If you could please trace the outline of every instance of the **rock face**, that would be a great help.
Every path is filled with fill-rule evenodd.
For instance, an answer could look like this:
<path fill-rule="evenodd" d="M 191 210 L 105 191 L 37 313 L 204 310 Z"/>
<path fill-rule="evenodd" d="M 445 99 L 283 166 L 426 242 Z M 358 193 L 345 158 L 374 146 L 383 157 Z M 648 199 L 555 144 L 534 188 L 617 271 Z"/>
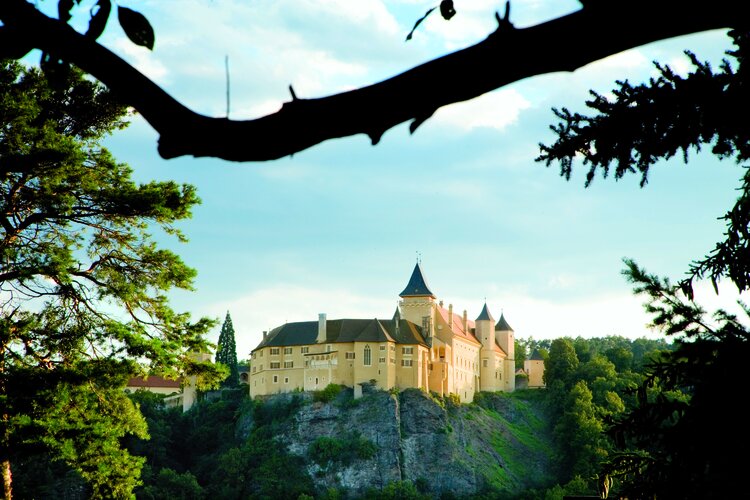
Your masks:
<path fill-rule="evenodd" d="M 330 403 L 308 402 L 299 409 L 288 429 L 276 438 L 291 453 L 306 457 L 308 473 L 322 490 L 332 487 L 348 491 L 351 496 L 359 496 L 371 488 L 380 489 L 393 481 L 411 480 L 421 489 L 436 495 L 449 492 L 456 496 L 470 495 L 490 490 L 513 492 L 546 484 L 550 468 L 549 443 L 544 423 L 531 403 L 502 394 L 480 394 L 479 404 L 460 405 L 411 389 L 398 394 L 374 390 L 355 401 L 346 390 Z M 348 459 L 315 460 L 311 448 L 322 444 L 339 444 L 339 455 Z M 367 451 L 358 455 L 351 447 L 359 447 Z"/>

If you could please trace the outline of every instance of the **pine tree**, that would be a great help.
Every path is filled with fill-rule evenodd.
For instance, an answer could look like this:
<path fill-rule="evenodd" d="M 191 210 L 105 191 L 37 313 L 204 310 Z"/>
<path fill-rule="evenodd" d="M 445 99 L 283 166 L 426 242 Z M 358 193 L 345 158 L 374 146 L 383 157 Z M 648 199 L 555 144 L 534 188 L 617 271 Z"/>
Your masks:
<path fill-rule="evenodd" d="M 675 349 L 652 359 L 643 367 L 645 378 L 635 392 L 636 406 L 614 420 L 608 431 L 618 447 L 600 473 L 600 488 L 605 496 L 613 484 L 625 498 L 736 498 L 746 491 L 746 463 L 727 451 L 727 445 L 741 453 L 750 439 L 750 433 L 737 404 L 743 398 L 734 382 L 744 380 L 750 351 L 750 308 L 740 301 L 741 317 L 719 309 L 711 316 L 694 300 L 693 283 L 710 279 L 718 295 L 721 280 L 732 282 L 740 292 L 750 291 L 750 171 L 745 167 L 735 205 L 722 217 L 727 224 L 723 239 L 703 258 L 692 262 L 685 278 L 678 283 L 647 273 L 633 261 L 627 258 L 624 274 L 635 286 L 635 292 L 647 296 L 646 311 L 653 315 L 652 326 L 673 338 Z M 562 176 L 570 178 L 574 161 L 581 159 L 588 168 L 587 185 L 600 173 L 606 178 L 612 171 L 616 180 L 628 174 L 640 174 L 642 187 L 646 185 L 651 168 L 666 159 L 681 155 L 687 163 L 689 153 L 708 149 L 719 158 L 732 160 L 744 167 L 750 159 L 750 135 L 745 112 L 750 104 L 750 83 L 747 58 L 750 53 L 750 34 L 744 30 L 729 32 L 736 46 L 716 70 L 688 52 L 693 68 L 685 77 L 666 66 L 657 65 L 657 75 L 639 86 L 622 80 L 610 97 L 594 93 L 587 105 L 597 113 L 590 117 L 563 109 L 555 112 L 562 122 L 553 127 L 559 138 L 552 146 L 543 146 L 539 159 L 548 165 L 559 161 Z"/>
<path fill-rule="evenodd" d="M 225 387 L 236 387 L 239 383 L 239 376 L 236 349 L 235 334 L 231 318 L 229 312 L 227 312 L 219 337 L 215 361 L 228 367 L 230 371 L 228 378 L 221 385 Z"/>
<path fill-rule="evenodd" d="M 19 63 L 1 63 L 0 68 L 0 320 L 0 467 L 4 499 L 12 498 L 12 465 L 28 461 L 30 456 L 41 453 L 53 460 L 65 463 L 89 484 L 92 498 L 130 498 L 144 460 L 130 455 L 120 444 L 126 435 L 147 436 L 146 421 L 122 389 L 130 377 L 151 373 L 173 377 L 200 375 L 200 384 L 216 369 L 210 364 L 195 364 L 186 353 L 208 348 L 203 335 L 214 324 L 206 318 L 192 323 L 188 314 L 172 310 L 165 294 L 174 287 L 189 289 L 195 273 L 176 254 L 158 247 L 148 233 L 158 228 L 185 241 L 175 223 L 190 216 L 191 208 L 199 201 L 192 186 L 166 182 L 134 183 L 129 166 L 117 162 L 99 143 L 106 135 L 126 125 L 127 111 L 108 90 L 73 69 L 57 73 L 54 84 L 38 70 L 23 68 Z"/>

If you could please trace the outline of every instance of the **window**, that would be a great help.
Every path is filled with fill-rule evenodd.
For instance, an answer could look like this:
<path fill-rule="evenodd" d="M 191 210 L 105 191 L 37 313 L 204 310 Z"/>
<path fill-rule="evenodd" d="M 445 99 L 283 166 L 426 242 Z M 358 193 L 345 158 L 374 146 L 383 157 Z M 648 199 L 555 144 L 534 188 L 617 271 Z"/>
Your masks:
<path fill-rule="evenodd" d="M 280 362 L 271 362 L 270 365 L 270 369 L 279 369 L 280 367 Z"/>
<path fill-rule="evenodd" d="M 395 352 L 396 349 L 394 345 L 391 345 L 390 347 L 390 351 L 393 352 Z"/>
<path fill-rule="evenodd" d="M 390 363 L 393 364 L 395 364 L 395 358 L 393 357 L 390 358 Z"/>
<path fill-rule="evenodd" d="M 406 355 L 410 355 L 413 354 L 413 347 L 403 347 L 402 350 L 402 354 Z"/>
<path fill-rule="evenodd" d="M 270 350 L 270 354 L 273 355 L 279 355 L 279 353 L 280 349 L 277 347 L 275 348 L 271 348 Z"/>
<path fill-rule="evenodd" d="M 284 353 L 285 355 L 294 353 L 293 352 L 293 348 L 291 347 L 285 347 L 284 349 Z"/>
<path fill-rule="evenodd" d="M 285 361 L 284 364 L 284 368 L 293 368 L 293 361 Z"/>
<path fill-rule="evenodd" d="M 309 367 L 309 363 L 310 364 L 309 360 L 305 360 L 305 367 Z"/>
<path fill-rule="evenodd" d="M 483 359 L 483 367 L 488 367 L 488 361 L 487 359 Z"/>
<path fill-rule="evenodd" d="M 287 377 L 284 378 L 284 383 L 287 384 L 289 383 L 289 378 Z"/>
<path fill-rule="evenodd" d="M 263 351 L 261 351 L 258 353 L 259 357 L 263 357 Z"/>
<path fill-rule="evenodd" d="M 259 370 L 261 370 L 262 372 L 263 368 L 263 364 L 261 364 L 259 368 Z"/>
<path fill-rule="evenodd" d="M 409 359 L 406 359 L 401 361 L 401 366 L 405 367 L 409 367 L 413 366 L 413 360 Z"/>
<path fill-rule="evenodd" d="M 352 360 L 350 359 L 355 359 L 355 353 L 353 352 L 346 352 L 346 356 L 345 354 L 346 359 Z"/>
<path fill-rule="evenodd" d="M 379 348 L 380 351 L 384 351 L 386 350 L 386 346 L 384 345 L 380 345 Z"/>
<path fill-rule="evenodd" d="M 275 375 L 273 377 L 273 383 L 278 383 L 278 377 L 279 376 Z"/>
<path fill-rule="evenodd" d="M 379 357 L 379 363 L 385 363 L 386 361 L 386 357 Z"/>
<path fill-rule="evenodd" d="M 371 364 L 371 350 L 369 346 L 370 345 L 366 345 L 364 349 L 364 365 L 366 366 L 370 366 Z"/>
<path fill-rule="evenodd" d="M 301 353 L 303 354 L 307 354 L 309 351 L 309 347 L 301 347 Z"/>

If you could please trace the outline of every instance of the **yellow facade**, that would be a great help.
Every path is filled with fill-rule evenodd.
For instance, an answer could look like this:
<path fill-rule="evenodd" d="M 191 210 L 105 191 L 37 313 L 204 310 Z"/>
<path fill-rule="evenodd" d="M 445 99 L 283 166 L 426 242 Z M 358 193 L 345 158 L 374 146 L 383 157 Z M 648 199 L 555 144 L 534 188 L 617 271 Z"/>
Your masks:
<path fill-rule="evenodd" d="M 390 320 L 328 319 L 322 313 L 317 321 L 285 324 L 267 333 L 259 345 L 252 351 L 249 383 L 251 397 L 285 392 L 321 390 L 331 383 L 352 387 L 368 383 L 384 389 L 417 388 L 442 395 L 455 394 L 464 402 L 471 402 L 478 391 L 511 391 L 515 389 L 513 331 L 502 316 L 496 325 L 486 306 L 475 321 L 468 320 L 466 310 L 461 317 L 453 311 L 452 305 L 444 308 L 427 286 L 418 263 L 407 286 L 400 295 L 401 301 L 394 317 Z"/>
<path fill-rule="evenodd" d="M 544 361 L 539 352 L 535 350 L 530 357 L 530 358 L 524 361 L 524 371 L 528 377 L 528 388 L 541 388 L 546 387 L 544 380 L 544 374 L 545 366 Z"/>

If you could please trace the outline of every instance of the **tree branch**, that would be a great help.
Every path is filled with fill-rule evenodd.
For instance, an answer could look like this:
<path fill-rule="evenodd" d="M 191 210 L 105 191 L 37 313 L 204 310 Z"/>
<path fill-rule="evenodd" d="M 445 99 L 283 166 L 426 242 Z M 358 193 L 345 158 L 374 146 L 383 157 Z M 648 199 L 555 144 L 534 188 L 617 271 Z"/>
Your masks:
<path fill-rule="evenodd" d="M 215 157 L 233 161 L 263 161 L 277 159 L 303 150 L 329 139 L 366 133 L 375 145 L 387 129 L 411 120 L 411 132 L 442 106 L 471 99 L 524 78 L 559 71 L 571 71 L 612 54 L 655 41 L 714 29 L 739 28 L 748 23 L 747 6 L 735 0 L 717 0 L 709 6 L 696 0 L 639 0 L 631 2 L 591 2 L 575 13 L 528 28 L 515 29 L 507 19 L 499 23 L 498 29 L 480 43 L 426 63 L 379 83 L 351 91 L 316 99 L 295 99 L 284 104 L 278 112 L 253 120 L 240 121 L 209 117 L 192 112 L 112 52 L 59 21 L 45 16 L 24 0 L 2 0 L 0 4 L 0 43 L 7 43 L 9 47 L 36 47 L 76 65 L 98 79 L 119 95 L 124 102 L 138 110 L 159 134 L 159 152 L 164 159 L 182 156 Z"/>

